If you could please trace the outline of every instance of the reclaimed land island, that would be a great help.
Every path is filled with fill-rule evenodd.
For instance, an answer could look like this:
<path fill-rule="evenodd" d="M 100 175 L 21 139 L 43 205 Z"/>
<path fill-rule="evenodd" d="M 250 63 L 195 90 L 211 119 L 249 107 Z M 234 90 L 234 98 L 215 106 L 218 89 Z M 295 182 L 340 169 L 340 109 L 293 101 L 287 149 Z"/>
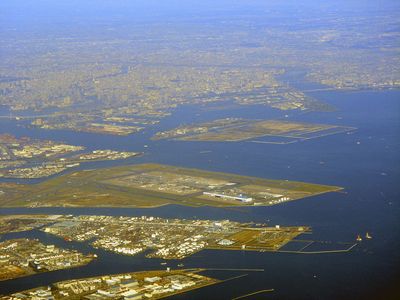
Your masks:
<path fill-rule="evenodd" d="M 44 178 L 59 174 L 71 168 L 78 167 L 81 163 L 97 161 L 107 161 L 127 159 L 133 157 L 138 156 L 142 153 L 132 152 L 122 152 L 106 149 L 99 149 L 88 152 L 84 152 L 86 147 L 66 144 L 48 140 L 39 140 L 26 137 L 18 138 L 9 134 L 0 134 L 0 178 L 12 178 L 33 179 Z"/>
<path fill-rule="evenodd" d="M 7 296 L 0 297 L 1 300 L 22 299 L 145 299 L 160 299 L 218 283 L 223 281 L 198 274 L 205 269 L 186 269 L 182 270 L 166 270 L 134 272 L 130 273 L 107 275 L 95 277 L 76 279 L 58 282 L 54 283 L 51 287 L 40 287 L 24 291 Z"/>
<path fill-rule="evenodd" d="M 117 167 L 81 171 L 68 174 L 36 184 L 27 185 L 7 183 L 0 184 L 0 206 L 5 207 L 148 207 L 155 207 L 170 204 L 174 204 L 190 206 L 208 206 L 223 207 L 236 206 L 273 205 L 325 193 L 342 190 L 341 187 L 284 180 L 276 180 L 222 173 L 157 164 L 137 164 Z"/>
<path fill-rule="evenodd" d="M 26 229 L 28 224 L 32 229 L 40 230 L 49 235 L 54 235 L 67 241 L 86 242 L 96 249 L 100 249 L 123 255 L 136 255 L 143 252 L 149 258 L 157 258 L 166 260 L 175 259 L 184 259 L 204 249 L 222 250 L 269 251 L 275 252 L 305 233 L 311 233 L 311 228 L 307 226 L 268 226 L 264 224 L 243 223 L 227 220 L 207 220 L 167 219 L 149 216 L 133 217 L 85 215 L 72 216 L 68 215 L 15 215 L 11 216 L 0 217 L 0 232 L 12 229 L 15 233 Z M 18 224 L 21 220 L 25 222 Z"/>
<path fill-rule="evenodd" d="M 54 245 L 46 245 L 35 239 L 19 238 L 21 239 L 12 239 L 0 242 L 0 281 L 8 280 L 43 272 L 47 272 L 84 266 L 91 262 L 96 256 L 94 255 L 86 255 L 74 250 L 63 249 L 59 248 Z M 0 231 L 5 228 L 3 219 L 0 223 Z"/>
<path fill-rule="evenodd" d="M 151 138 L 154 140 L 160 140 L 164 139 L 184 141 L 232 142 L 245 141 L 251 142 L 277 144 L 287 144 L 322 137 L 329 135 L 348 132 L 356 130 L 356 128 L 336 125 L 316 124 L 289 121 L 275 120 L 250 120 L 238 118 L 226 118 L 193 125 L 181 126 L 171 130 L 158 132 Z"/>

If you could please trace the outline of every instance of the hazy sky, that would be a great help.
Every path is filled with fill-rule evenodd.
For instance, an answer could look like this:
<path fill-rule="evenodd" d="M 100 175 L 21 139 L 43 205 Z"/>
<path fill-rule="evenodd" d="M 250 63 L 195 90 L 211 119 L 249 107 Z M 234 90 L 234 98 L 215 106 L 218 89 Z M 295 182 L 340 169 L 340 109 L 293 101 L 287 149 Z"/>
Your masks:
<path fill-rule="evenodd" d="M 18 38 L 18 36 L 34 35 L 38 36 L 52 34 L 65 36 L 67 31 L 77 34 L 91 34 L 95 30 L 100 31 L 110 27 L 117 28 L 121 25 L 126 27 L 132 24 L 145 24 L 151 22 L 160 23 L 165 22 L 172 23 L 195 22 L 199 25 L 212 22 L 218 22 L 223 26 L 225 22 L 231 22 L 239 19 L 253 23 L 267 23 L 274 26 L 280 23 L 274 17 L 286 17 L 290 23 L 293 19 L 293 29 L 296 25 L 295 20 L 303 20 L 309 17 L 325 19 L 329 19 L 334 11 L 335 16 L 359 15 L 385 15 L 397 16 L 400 20 L 400 0 L 285 0 L 155 0 L 0 0 L 0 38 Z M 399 27 L 398 23 L 393 26 Z"/>
<path fill-rule="evenodd" d="M 54 21 L 67 22 L 77 18 L 84 18 L 93 19 L 115 17 L 133 17 L 141 18 L 151 16 L 194 16 L 203 14 L 224 13 L 228 14 L 232 12 L 249 11 L 261 12 L 270 9 L 286 11 L 300 10 L 304 11 L 323 10 L 328 11 L 333 9 L 356 11 L 364 10 L 377 11 L 384 9 L 392 12 L 400 10 L 400 1 L 395 0 L 300 0 L 233 0 L 118 0 L 0 0 L 0 25 L 4 26 L 24 23 Z"/>

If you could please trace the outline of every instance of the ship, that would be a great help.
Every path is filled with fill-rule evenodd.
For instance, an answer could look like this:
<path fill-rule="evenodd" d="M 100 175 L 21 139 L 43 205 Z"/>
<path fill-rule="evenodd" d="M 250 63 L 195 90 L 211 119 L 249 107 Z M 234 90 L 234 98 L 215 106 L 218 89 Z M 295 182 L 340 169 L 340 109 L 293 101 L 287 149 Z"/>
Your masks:
<path fill-rule="evenodd" d="M 365 237 L 368 239 L 372 239 L 372 236 L 367 232 Z"/>
<path fill-rule="evenodd" d="M 362 240 L 361 236 L 359 234 L 356 239 L 358 242 L 361 242 Z"/>

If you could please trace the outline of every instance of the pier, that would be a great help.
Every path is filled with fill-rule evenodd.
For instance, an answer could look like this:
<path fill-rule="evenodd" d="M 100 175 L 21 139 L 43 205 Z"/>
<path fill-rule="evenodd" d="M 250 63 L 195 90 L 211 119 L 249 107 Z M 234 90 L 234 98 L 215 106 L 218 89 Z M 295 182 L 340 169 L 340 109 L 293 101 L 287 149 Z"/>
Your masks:
<path fill-rule="evenodd" d="M 273 292 L 275 290 L 273 289 L 263 289 L 265 290 L 261 290 L 254 292 L 250 293 L 237 297 L 236 297 L 231 300 L 237 300 L 242 299 L 253 296 L 258 294 L 265 293 Z"/>

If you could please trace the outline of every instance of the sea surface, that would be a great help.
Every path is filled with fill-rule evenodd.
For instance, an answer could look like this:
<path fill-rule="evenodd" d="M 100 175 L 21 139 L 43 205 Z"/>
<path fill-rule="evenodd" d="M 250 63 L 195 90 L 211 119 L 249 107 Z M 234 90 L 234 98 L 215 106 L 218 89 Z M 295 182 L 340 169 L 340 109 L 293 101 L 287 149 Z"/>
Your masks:
<path fill-rule="evenodd" d="M 329 91 L 309 92 L 314 96 L 336 107 L 335 112 L 284 112 L 263 106 L 240 106 L 229 103 L 209 106 L 195 105 L 182 105 L 159 124 L 151 127 L 141 133 L 124 137 L 72 132 L 24 128 L 14 121 L 0 118 L 0 133 L 11 133 L 17 136 L 58 140 L 73 144 L 86 146 L 89 150 L 106 149 L 144 151 L 145 156 L 122 161 L 83 164 L 80 168 L 104 167 L 119 164 L 152 162 L 277 179 L 284 179 L 342 186 L 345 192 L 321 195 L 270 207 L 252 207 L 229 209 L 207 207 L 193 208 L 173 205 L 152 209 L 90 208 L 20 208 L 0 209 L 0 214 L 42 213 L 57 214 L 88 214 L 138 216 L 142 215 L 175 218 L 227 219 L 246 222 L 250 221 L 267 223 L 271 225 L 308 225 L 313 227 L 312 239 L 320 241 L 335 242 L 354 242 L 358 234 L 365 235 L 368 231 L 373 238 L 369 241 L 365 239 L 348 253 L 318 254 L 300 254 L 205 250 L 181 261 L 171 261 L 167 264 L 173 269 L 181 262 L 185 267 L 248 269 L 264 269 L 264 272 L 212 271 L 206 273 L 222 279 L 244 274 L 248 276 L 172 297 L 170 299 L 229 299 L 260 290 L 273 288 L 274 292 L 260 295 L 250 299 L 378 299 L 383 299 L 395 291 L 400 276 L 400 90 L 380 91 Z M 172 128 L 183 123 L 187 124 L 227 117 L 238 117 L 256 119 L 273 118 L 357 127 L 355 132 L 334 135 L 283 145 L 250 143 L 155 141 L 148 140 L 155 132 Z M 112 273 L 119 273 L 164 268 L 157 259 L 146 259 L 143 254 L 132 257 L 118 255 L 95 249 L 84 243 L 70 243 L 33 229 L 33 231 L 3 235 L 0 240 L 17 237 L 38 237 L 41 241 L 100 255 L 97 260 L 85 267 L 40 274 L 0 283 L 0 293 L 10 293 L 62 280 Z M 1 108 L 0 115 L 10 114 L 5 108 Z M 38 182 L 26 180 L 21 182 Z"/>

